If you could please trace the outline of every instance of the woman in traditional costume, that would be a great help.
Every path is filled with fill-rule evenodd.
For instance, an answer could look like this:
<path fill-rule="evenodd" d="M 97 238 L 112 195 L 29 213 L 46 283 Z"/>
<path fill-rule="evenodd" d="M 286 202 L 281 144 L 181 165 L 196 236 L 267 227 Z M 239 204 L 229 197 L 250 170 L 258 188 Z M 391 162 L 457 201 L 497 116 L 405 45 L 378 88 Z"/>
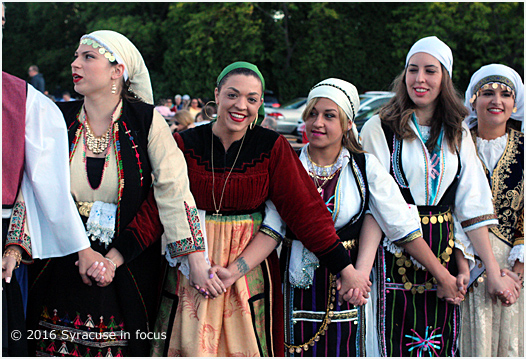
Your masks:
<path fill-rule="evenodd" d="M 497 63 L 482 67 L 473 74 L 467 91 L 465 104 L 470 113 L 466 119 L 492 192 L 494 206 L 500 223 L 490 229 L 489 236 L 494 255 L 500 267 L 511 269 L 523 280 L 524 268 L 524 134 L 513 128 L 512 122 L 524 122 L 524 87 L 520 74 L 508 67 Z M 463 356 L 480 357 L 495 357 L 499 356 L 524 357 L 524 295 L 521 293 L 516 304 L 508 307 L 499 303 L 494 303 L 486 290 L 485 276 L 480 276 L 484 271 L 477 265 L 472 273 L 471 281 L 475 284 L 470 287 L 462 308 L 461 352 Z"/>
<path fill-rule="evenodd" d="M 395 179 L 407 203 L 418 207 L 423 237 L 437 258 L 457 280 L 458 289 L 465 293 L 468 284 L 470 261 L 473 266 L 475 250 L 486 265 L 488 276 L 488 292 L 493 296 L 499 295 L 502 301 L 514 302 L 515 281 L 508 276 L 502 277 L 489 243 L 488 227 L 497 224 L 491 201 L 490 191 L 468 130 L 461 124 L 467 112 L 455 90 L 451 79 L 453 59 L 450 47 L 433 36 L 416 41 L 407 55 L 405 69 L 394 81 L 396 96 L 363 126 L 361 135 L 364 150 L 374 154 Z M 384 242 L 377 259 L 379 293 L 378 300 L 378 328 L 381 356 L 431 355 L 436 356 L 455 356 L 459 354 L 457 345 L 460 326 L 459 306 L 439 300 L 436 290 L 436 279 L 424 265 L 404 250 Z M 467 237 L 459 234 L 466 232 Z"/>
<path fill-rule="evenodd" d="M 152 90 L 148 71 L 138 50 L 126 37 L 116 32 L 103 30 L 82 36 L 71 67 L 75 90 L 84 96 L 84 100 L 59 104 L 68 128 L 70 154 L 71 192 L 85 225 L 92 248 L 106 257 L 99 263 L 89 268 L 88 273 L 98 284 L 89 286 L 80 281 L 75 265 L 76 257 L 71 255 L 42 262 L 31 287 L 28 314 L 29 327 L 41 334 L 32 343 L 37 355 L 56 355 L 76 352 L 83 356 L 101 354 L 105 356 L 145 356 L 149 354 L 150 344 L 147 336 L 154 323 L 160 268 L 160 236 L 163 227 L 157 225 L 145 226 L 139 223 L 159 223 L 148 218 L 158 216 L 153 200 L 157 203 L 166 238 L 195 242 L 202 241 L 194 200 L 190 192 L 184 157 L 175 144 L 164 118 L 154 110 Z M 209 276 L 206 268 L 202 277 Z"/>
<path fill-rule="evenodd" d="M 407 205 L 394 180 L 373 155 L 364 153 L 359 142 L 354 119 L 359 106 L 359 97 L 356 88 L 348 82 L 339 79 L 331 78 L 316 84 L 310 91 L 306 108 L 303 113 L 309 144 L 302 148 L 299 154 L 300 161 L 316 186 L 331 215 L 341 241 L 348 250 L 353 263 L 362 276 L 369 277 L 379 243 L 384 232 L 391 246 L 401 246 L 428 266 L 439 279 L 439 296 L 458 303 L 462 297 L 458 291 L 455 278 L 440 264 L 422 238 L 416 207 Z M 369 300 L 364 307 L 364 299 L 342 305 L 336 303 L 332 290 L 333 275 L 297 240 L 291 240 L 296 237 L 289 230 L 280 259 L 284 270 L 285 323 L 285 340 L 289 355 L 336 357 L 379 356 L 375 329 L 374 300 Z M 372 299 L 375 292 L 373 286 Z"/>
<path fill-rule="evenodd" d="M 244 62 L 236 62 L 226 67 L 218 77 L 214 96 L 218 106 L 218 119 L 212 123 L 190 129 L 174 136 L 187 161 L 191 189 L 199 209 L 206 212 L 206 244 L 204 257 L 214 265 L 224 267 L 222 271 L 215 267 L 227 290 L 224 294 L 212 300 L 206 299 L 188 279 L 188 263 L 192 262 L 192 255 L 204 256 L 197 247 L 184 243 L 169 244 L 178 259 L 179 267 L 171 267 L 168 272 L 158 320 L 155 331 L 167 333 L 166 341 L 160 340 L 155 343 L 152 354 L 156 356 L 283 356 L 283 302 L 276 249 L 281 238 L 269 228 L 261 226 L 266 200 L 271 199 L 280 214 L 305 244 L 333 274 L 342 273 L 341 294 L 346 293 L 351 288 L 358 288 L 366 294 L 369 290 L 369 279 L 358 276 L 345 249 L 339 242 L 331 218 L 318 193 L 286 139 L 275 132 L 255 124 L 263 109 L 264 78 L 255 65 Z M 209 294 L 216 296 L 213 288 Z"/>

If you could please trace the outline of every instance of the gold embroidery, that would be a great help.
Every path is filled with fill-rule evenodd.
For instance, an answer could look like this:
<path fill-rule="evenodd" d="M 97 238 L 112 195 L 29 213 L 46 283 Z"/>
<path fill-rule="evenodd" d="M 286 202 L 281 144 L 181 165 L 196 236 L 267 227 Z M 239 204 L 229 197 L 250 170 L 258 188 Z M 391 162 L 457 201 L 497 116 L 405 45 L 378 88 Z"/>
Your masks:
<path fill-rule="evenodd" d="M 500 239 L 512 245 L 514 240 L 515 230 L 518 228 L 523 231 L 523 225 L 520 229 L 520 218 L 524 205 L 524 189 L 523 184 L 524 178 L 523 176 L 517 185 L 513 188 L 509 188 L 505 183 L 511 174 L 511 166 L 518 163 L 519 142 L 524 135 L 520 132 L 510 129 L 508 133 L 508 140 L 503 154 L 496 166 L 491 177 L 494 208 L 499 220 L 499 225 L 490 228 L 491 231 Z M 486 172 L 488 171 L 484 163 L 481 161 Z M 477 136 L 473 136 L 475 142 Z M 498 210 L 505 207 L 505 210 Z"/>

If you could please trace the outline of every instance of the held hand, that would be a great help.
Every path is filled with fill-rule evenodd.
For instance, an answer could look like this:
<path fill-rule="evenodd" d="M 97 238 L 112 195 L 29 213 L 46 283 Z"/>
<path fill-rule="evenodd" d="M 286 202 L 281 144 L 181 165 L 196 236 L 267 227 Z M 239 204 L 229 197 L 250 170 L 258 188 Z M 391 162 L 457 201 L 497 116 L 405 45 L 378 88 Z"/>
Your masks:
<path fill-rule="evenodd" d="M 514 279 L 504 271 L 500 275 L 500 271 L 496 273 L 487 273 L 487 289 L 492 299 L 494 304 L 496 304 L 498 298 L 502 302 L 504 306 L 509 306 L 515 303 L 518 297 L 516 287 L 516 283 Z"/>
<path fill-rule="evenodd" d="M 460 271 L 456 278 L 457 287 L 459 292 L 464 296 L 466 295 L 469 282 L 470 278 L 470 272 L 468 271 L 460 274 Z"/>
<path fill-rule="evenodd" d="M 344 300 L 355 306 L 359 306 L 367 304 L 367 300 L 364 296 L 359 289 L 353 289 L 351 288 L 348 292 L 341 297 Z M 338 278 L 337 283 L 337 290 L 341 290 L 341 282 Z M 341 307 L 342 303 L 339 299 L 339 304 Z"/>
<path fill-rule="evenodd" d="M 363 297 L 368 298 L 368 294 L 371 290 L 370 286 L 372 285 L 369 279 L 368 275 L 361 271 L 356 270 L 352 265 L 349 265 L 340 272 L 341 276 L 341 281 L 339 285 L 339 297 L 349 301 L 352 297 L 345 294 L 351 289 L 358 289 L 363 295 Z"/>
<path fill-rule="evenodd" d="M 17 262 L 15 258 L 11 256 L 7 256 L 2 258 L 2 278 L 5 279 L 6 283 L 11 283 L 12 273 L 15 268 L 17 264 Z"/>
<path fill-rule="evenodd" d="M 217 275 L 221 281 L 222 281 L 225 288 L 226 289 L 228 289 L 231 285 L 235 283 L 235 279 L 233 274 L 229 269 L 216 265 L 214 265 L 214 266 L 210 268 L 209 273 L 211 275 Z"/>
<path fill-rule="evenodd" d="M 195 252 L 188 255 L 190 267 L 190 274 L 189 276 L 190 284 L 194 287 L 207 298 L 210 297 L 214 298 L 227 291 L 223 283 L 218 276 L 209 273 L 210 266 L 204 259 L 203 253 L 199 252 Z"/>
<path fill-rule="evenodd" d="M 90 247 L 85 249 L 78 252 L 79 260 L 74 263 L 79 267 L 79 273 L 84 283 L 90 286 L 93 285 L 87 274 L 88 269 L 97 261 L 97 265 L 104 260 L 104 257 L 99 253 L 95 251 Z"/>
<path fill-rule="evenodd" d="M 437 296 L 438 298 L 446 300 L 448 303 L 458 305 L 464 299 L 464 295 L 459 290 L 459 286 L 457 283 L 457 279 L 448 272 L 446 276 L 442 279 L 437 279 Z M 462 285 L 464 286 L 464 290 L 467 285 Z M 461 279 L 463 284 L 464 279 Z"/>
<path fill-rule="evenodd" d="M 109 285 L 112 281 L 114 277 L 115 273 L 115 267 L 107 258 L 103 258 L 103 260 L 99 263 L 95 262 L 88 269 L 86 274 L 97 282 L 98 287 L 105 287 Z"/>

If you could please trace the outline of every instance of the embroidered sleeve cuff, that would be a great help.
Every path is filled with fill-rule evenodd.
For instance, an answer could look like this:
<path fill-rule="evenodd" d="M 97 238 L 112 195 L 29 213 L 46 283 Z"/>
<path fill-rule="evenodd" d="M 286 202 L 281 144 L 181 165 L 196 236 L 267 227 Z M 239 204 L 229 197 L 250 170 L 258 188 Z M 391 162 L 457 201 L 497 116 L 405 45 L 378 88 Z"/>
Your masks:
<path fill-rule="evenodd" d="M 283 238 L 278 232 L 269 227 L 265 225 L 261 225 L 259 231 L 260 231 L 272 238 L 277 242 L 277 246 L 278 245 L 282 242 Z"/>
<path fill-rule="evenodd" d="M 421 230 L 419 229 L 410 233 L 404 237 L 394 242 L 397 245 L 402 245 L 413 241 L 417 238 L 422 236 Z"/>
<path fill-rule="evenodd" d="M 22 260 L 32 262 L 32 255 L 31 238 L 27 229 L 26 207 L 24 201 L 17 201 L 13 208 L 11 219 L 8 231 L 7 230 L 6 246 L 11 245 L 16 245 L 20 246 L 23 250 L 22 256 Z"/>
<path fill-rule="evenodd" d="M 462 222 L 461 223 L 462 228 L 466 231 L 470 231 L 481 227 L 484 226 L 492 227 L 498 224 L 498 220 L 496 215 L 494 214 L 488 214 L 469 219 Z"/>
<path fill-rule="evenodd" d="M 194 238 L 185 238 L 187 239 L 180 240 L 176 242 L 167 244 L 166 248 L 171 258 L 175 258 L 181 256 L 196 252 L 204 252 L 205 250 L 204 246 L 199 246 L 195 244 Z"/>
<path fill-rule="evenodd" d="M 524 244 L 520 244 L 518 245 L 514 245 L 509 255 L 508 259 L 508 263 L 511 269 L 514 265 L 517 260 L 522 263 L 524 263 Z"/>
<path fill-rule="evenodd" d="M 513 243 L 513 245 L 514 247 L 518 245 L 523 245 L 524 243 L 524 238 L 517 238 Z"/>

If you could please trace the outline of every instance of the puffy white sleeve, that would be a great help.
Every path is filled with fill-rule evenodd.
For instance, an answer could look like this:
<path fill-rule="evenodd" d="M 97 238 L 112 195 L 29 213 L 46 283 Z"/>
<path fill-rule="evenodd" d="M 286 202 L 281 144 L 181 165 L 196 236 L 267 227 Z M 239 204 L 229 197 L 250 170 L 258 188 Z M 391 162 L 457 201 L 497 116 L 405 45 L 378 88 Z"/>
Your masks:
<path fill-rule="evenodd" d="M 70 178 L 68 140 L 66 125 L 62 113 L 54 103 L 29 84 L 26 103 L 25 161 L 25 165 L 21 188 L 26 203 L 28 224 L 31 237 L 32 254 L 33 258 L 47 258 L 64 256 L 90 247 L 90 243 L 87 237 L 84 226 L 70 192 Z"/>
<path fill-rule="evenodd" d="M 362 146 L 365 151 L 372 154 L 376 157 L 387 172 L 389 173 L 390 165 L 390 152 L 386 140 L 384 132 L 381 126 L 380 116 L 376 115 L 365 123 L 361 130 L 360 138 L 362 142 Z"/>
<path fill-rule="evenodd" d="M 259 230 L 271 237 L 279 243 L 285 238 L 286 232 L 286 224 L 281 218 L 275 206 L 271 200 L 267 200 L 265 203 L 265 216 Z"/>
<path fill-rule="evenodd" d="M 366 162 L 367 180 L 370 194 L 369 207 L 373 216 L 376 220 L 389 241 L 393 244 L 407 243 L 421 236 L 422 236 L 418 212 L 417 207 L 406 203 L 397 185 L 392 177 L 382 166 L 376 157 L 371 154 L 366 154 Z M 393 252 L 400 250 L 388 245 L 388 249 Z"/>
<path fill-rule="evenodd" d="M 494 212 L 494 207 L 492 201 L 492 193 L 481 163 L 477 155 L 476 150 L 467 125 L 463 122 L 463 134 L 460 152 L 461 166 L 461 171 L 455 199 L 455 213 L 463 230 L 466 232 L 485 226 L 493 226 L 498 224 L 498 220 Z"/>

